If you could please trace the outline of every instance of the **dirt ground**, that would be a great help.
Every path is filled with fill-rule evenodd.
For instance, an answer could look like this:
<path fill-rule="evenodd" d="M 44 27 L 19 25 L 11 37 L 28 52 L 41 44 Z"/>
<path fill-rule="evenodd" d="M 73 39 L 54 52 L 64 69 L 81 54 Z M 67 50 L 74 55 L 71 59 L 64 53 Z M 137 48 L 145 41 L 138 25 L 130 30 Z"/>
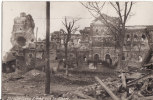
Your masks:
<path fill-rule="evenodd" d="M 21 96 L 32 97 L 43 96 L 44 98 L 45 84 L 45 73 L 37 70 L 33 70 L 28 72 L 23 75 L 16 73 L 10 74 L 12 75 L 7 74 L 3 74 L 2 77 L 2 97 L 4 100 L 9 98 L 12 97 Z M 51 81 L 50 86 L 51 95 L 54 95 L 54 97 L 58 97 L 64 93 L 69 91 L 73 91 L 80 87 L 84 87 L 84 86 L 93 84 L 97 81 L 95 81 L 93 76 L 95 76 L 93 73 L 93 75 L 90 73 L 85 73 L 87 74 L 82 76 L 83 73 L 77 74 L 70 74 L 69 76 L 65 76 L 64 73 L 57 73 L 53 75 L 51 75 Z M 105 77 L 99 74 L 99 77 L 107 78 L 109 76 L 105 76 Z"/>

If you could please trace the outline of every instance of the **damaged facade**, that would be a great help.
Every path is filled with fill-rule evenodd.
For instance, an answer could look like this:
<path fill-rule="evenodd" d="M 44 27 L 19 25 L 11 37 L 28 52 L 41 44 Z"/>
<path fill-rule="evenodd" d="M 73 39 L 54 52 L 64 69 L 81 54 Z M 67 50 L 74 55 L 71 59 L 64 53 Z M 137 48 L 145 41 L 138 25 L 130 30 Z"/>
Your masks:
<path fill-rule="evenodd" d="M 69 44 L 75 44 L 71 42 L 73 41 L 76 41 L 75 46 L 77 46 L 78 47 L 74 47 L 73 45 L 68 46 L 74 49 L 69 49 L 69 54 L 71 54 L 76 58 L 78 56 L 81 62 L 82 61 L 93 61 L 97 60 L 100 63 L 104 61 L 105 61 L 113 65 L 114 65 L 117 63 L 118 59 L 118 51 L 119 53 L 117 42 L 109 29 L 106 25 L 101 22 L 99 18 L 96 18 L 90 25 L 90 27 L 86 27 L 82 30 L 80 30 L 80 34 L 73 34 L 73 36 L 72 41 L 69 42 Z M 149 47 L 145 29 L 149 29 L 147 28 L 153 29 L 153 26 L 126 26 L 126 31 L 124 44 L 123 51 L 124 53 L 122 59 L 124 62 L 128 63 L 128 66 L 137 66 L 137 64 L 141 64 L 145 57 L 147 52 L 149 51 Z M 62 51 L 63 46 L 64 47 L 62 43 L 63 39 L 62 35 L 59 30 L 57 33 L 55 32 L 52 34 L 51 38 L 55 40 L 58 40 L 57 44 L 60 45 L 58 49 L 58 52 Z M 114 20 L 114 17 L 109 17 L 110 19 L 113 18 Z M 77 56 L 76 55 L 76 49 L 77 51 Z M 58 32 L 58 36 L 56 36 L 57 34 Z M 62 54 L 63 56 L 65 55 L 63 54 Z"/>
<path fill-rule="evenodd" d="M 96 18 L 90 25 L 90 27 L 86 27 L 82 30 L 80 30 L 80 34 L 73 34 L 71 35 L 71 39 L 68 44 L 68 58 L 72 63 L 79 65 L 85 65 L 95 61 L 100 65 L 104 62 L 106 62 L 110 65 L 116 65 L 118 61 L 118 47 L 117 42 L 108 27 L 107 27 L 102 23 L 100 18 Z M 16 66 L 20 69 L 26 70 L 29 69 L 36 67 L 44 68 L 45 64 L 45 51 L 46 45 L 45 40 L 38 40 L 36 43 L 36 39 L 34 35 L 34 28 L 35 26 L 34 21 L 31 15 L 26 15 L 25 13 L 21 13 L 20 16 L 15 18 L 13 28 L 11 40 L 12 46 L 13 46 L 10 52 L 13 54 L 16 60 Z M 122 59 L 123 61 L 128 62 L 128 66 L 134 66 L 140 64 L 145 58 L 146 54 L 149 50 L 148 40 L 147 39 L 145 30 L 149 28 L 149 29 L 153 29 L 153 26 L 126 26 L 127 31 L 126 32 L 123 50 L 124 52 Z M 50 62 L 61 61 L 64 59 L 64 38 L 66 34 L 62 34 L 62 32 L 60 31 L 56 31 L 51 34 L 50 43 Z M 109 17 L 111 20 L 111 18 L 117 20 L 113 17 Z"/>

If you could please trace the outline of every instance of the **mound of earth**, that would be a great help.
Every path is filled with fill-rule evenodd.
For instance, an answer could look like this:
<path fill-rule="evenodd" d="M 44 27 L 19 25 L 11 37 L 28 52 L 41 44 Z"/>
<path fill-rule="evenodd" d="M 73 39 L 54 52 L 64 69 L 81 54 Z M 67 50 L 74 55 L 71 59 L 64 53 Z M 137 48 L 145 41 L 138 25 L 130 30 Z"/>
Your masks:
<path fill-rule="evenodd" d="M 41 71 L 34 69 L 32 70 L 31 70 L 27 72 L 23 75 L 24 79 L 24 80 L 28 80 L 39 81 L 45 78 L 45 73 Z"/>

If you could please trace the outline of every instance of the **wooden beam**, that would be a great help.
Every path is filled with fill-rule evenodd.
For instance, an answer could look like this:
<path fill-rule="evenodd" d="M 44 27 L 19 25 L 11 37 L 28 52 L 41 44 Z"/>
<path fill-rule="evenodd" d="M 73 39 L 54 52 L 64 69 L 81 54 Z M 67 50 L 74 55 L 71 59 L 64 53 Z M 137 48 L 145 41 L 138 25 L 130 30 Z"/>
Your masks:
<path fill-rule="evenodd" d="M 144 81 L 145 79 L 149 78 L 153 78 L 153 72 L 152 72 L 150 73 L 149 73 L 139 78 L 127 83 L 127 87 L 129 87 L 137 83 L 138 82 Z"/>
<path fill-rule="evenodd" d="M 112 98 L 114 100 L 121 100 L 107 87 L 96 75 L 95 78 L 106 91 Z"/>

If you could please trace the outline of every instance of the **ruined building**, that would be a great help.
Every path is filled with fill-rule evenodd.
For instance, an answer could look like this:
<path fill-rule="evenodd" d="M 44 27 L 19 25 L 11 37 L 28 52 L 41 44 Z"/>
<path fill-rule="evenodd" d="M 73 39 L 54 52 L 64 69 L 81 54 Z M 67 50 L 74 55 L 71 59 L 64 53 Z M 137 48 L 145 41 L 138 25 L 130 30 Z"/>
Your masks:
<path fill-rule="evenodd" d="M 82 31 L 85 31 L 83 34 L 84 36 L 89 38 L 88 44 L 91 45 L 90 48 L 90 53 L 86 56 L 93 60 L 96 59 L 98 59 L 104 61 L 108 60 L 106 59 L 110 59 L 112 60 L 112 64 L 115 64 L 118 58 L 118 53 L 119 55 L 117 42 L 108 27 L 103 23 L 102 23 L 101 19 L 97 18 L 91 24 L 87 33 L 86 30 L 85 32 L 86 28 Z M 136 66 L 142 62 L 145 58 L 146 54 L 147 53 L 149 49 L 148 40 L 146 36 L 146 29 L 153 29 L 153 26 L 146 26 L 140 25 L 138 26 L 126 26 L 126 31 L 123 50 L 123 55 L 122 60 L 127 63 L 128 61 L 128 66 Z M 84 41 L 84 40 L 85 39 L 81 40 Z M 111 18 L 110 16 L 109 18 Z M 150 30 L 149 32 L 151 32 Z M 86 44 L 85 46 L 87 46 Z M 115 24 L 115 21 L 114 22 Z"/>
<path fill-rule="evenodd" d="M 34 59 L 35 45 L 34 41 L 35 41 L 34 31 L 34 27 L 35 27 L 34 21 L 31 15 L 30 14 L 26 15 L 26 13 L 22 12 L 24 13 L 20 13 L 20 16 L 15 18 L 14 20 L 14 24 L 13 27 L 11 40 L 12 46 L 11 52 L 13 52 L 15 57 L 16 57 L 16 63 L 19 68 L 22 69 L 26 68 L 25 66 L 35 65 L 34 64 Z"/>
<path fill-rule="evenodd" d="M 3 65 L 5 65 L 3 69 L 11 68 L 11 66 L 15 66 L 21 70 L 26 71 L 35 68 L 39 69 L 44 70 L 45 63 L 45 53 L 46 43 L 45 39 L 43 40 L 38 39 L 38 41 L 37 42 L 34 33 L 35 24 L 33 19 L 31 15 L 30 14 L 26 15 L 23 11 L 23 13 L 20 13 L 20 16 L 15 18 L 12 32 L 11 40 L 12 46 L 11 50 L 7 53 L 5 58 L 7 59 L 4 63 Z M 51 54 L 50 60 L 52 61 L 56 59 L 56 50 L 57 46 L 52 40 L 50 43 L 50 56 Z M 13 58 L 14 59 L 10 59 L 10 54 L 11 56 L 12 54 L 11 58 Z M 13 60 L 13 64 L 12 62 Z M 10 64 L 7 64 L 8 63 Z"/>
<path fill-rule="evenodd" d="M 34 21 L 31 15 L 27 15 L 24 13 L 20 13 L 20 17 L 16 17 L 14 20 L 14 23 L 12 33 L 11 42 L 13 46 L 14 47 L 21 48 L 25 48 L 29 46 L 30 44 L 30 43 L 34 42 L 35 39 L 34 34 L 34 28 L 35 26 Z"/>
<path fill-rule="evenodd" d="M 100 18 L 98 18 L 94 20 L 93 21 L 90 25 L 90 27 L 85 27 L 82 31 L 81 29 L 80 34 L 79 36 L 75 34 L 74 33 L 74 37 L 71 39 L 74 41 L 80 39 L 78 48 L 77 49 L 74 47 L 75 49 L 71 52 L 68 53 L 72 55 L 76 58 L 79 57 L 80 62 L 86 61 L 98 61 L 99 63 L 110 60 L 110 62 L 109 63 L 114 65 L 115 64 L 117 63 L 118 59 L 119 52 L 117 42 L 112 34 L 114 34 L 110 30 Z M 123 52 L 124 53 L 122 58 L 123 62 L 127 63 L 129 67 L 130 66 L 135 66 L 140 65 L 143 60 L 145 59 L 146 53 L 147 53 L 149 49 L 148 40 L 146 36 L 146 32 L 145 30 L 149 28 L 149 29 L 153 29 L 153 26 L 144 26 L 138 25 L 140 26 L 126 26 L 126 31 L 124 43 Z M 58 33 L 58 39 L 56 35 L 56 33 L 52 34 L 52 39 L 57 40 L 60 45 L 59 47 L 62 47 L 62 41 L 63 37 L 62 38 L 59 31 Z M 109 18 L 112 23 L 113 24 L 117 24 L 117 18 L 112 17 L 105 15 L 108 19 Z M 77 51 L 77 57 L 76 54 L 76 49 Z M 72 44 L 71 47 L 73 48 Z"/>
<path fill-rule="evenodd" d="M 14 21 L 14 23 L 12 31 L 11 39 L 12 47 L 10 51 L 9 52 L 13 57 L 14 55 L 15 63 L 11 64 L 6 64 L 8 65 L 4 68 L 11 68 L 11 66 L 14 66 L 22 70 L 27 70 L 29 68 L 30 70 L 30 67 L 34 67 L 35 63 L 35 53 L 36 49 L 35 51 L 36 46 L 35 43 L 34 28 L 35 26 L 34 21 L 31 15 L 30 14 L 26 15 L 26 13 L 22 12 L 24 13 L 20 13 L 20 16 L 15 18 Z M 9 55 L 5 55 L 8 56 L 5 58 L 9 58 Z M 7 61 L 6 61 L 7 63 L 9 62 Z"/>

